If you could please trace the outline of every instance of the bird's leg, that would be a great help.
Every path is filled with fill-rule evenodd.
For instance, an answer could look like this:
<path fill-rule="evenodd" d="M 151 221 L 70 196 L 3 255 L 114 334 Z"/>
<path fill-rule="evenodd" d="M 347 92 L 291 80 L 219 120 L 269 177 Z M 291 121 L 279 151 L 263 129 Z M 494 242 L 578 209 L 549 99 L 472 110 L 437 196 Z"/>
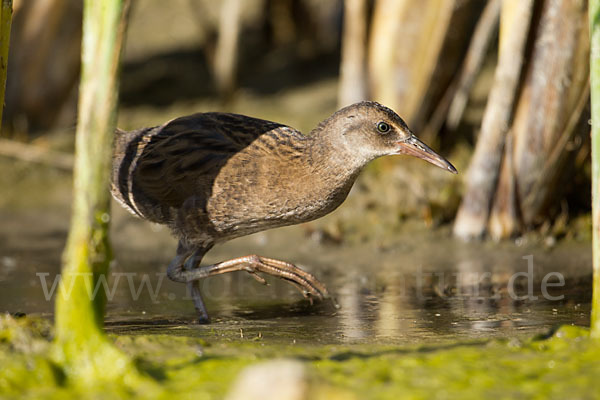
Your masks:
<path fill-rule="evenodd" d="M 267 283 L 258 273 L 265 273 L 288 281 L 301 291 L 304 297 L 309 299 L 312 302 L 313 297 L 321 300 L 329 297 L 326 287 L 311 274 L 290 263 L 274 259 L 253 255 L 249 255 L 211 265 L 194 268 L 186 268 L 185 271 L 181 271 L 181 276 L 184 277 L 186 282 L 191 282 L 208 277 L 230 272 L 239 271 L 246 271 L 262 283 Z M 189 258 L 188 262 L 192 262 L 197 258 L 193 256 Z"/>
<path fill-rule="evenodd" d="M 210 319 L 202 298 L 198 280 L 188 281 L 185 277 L 185 272 L 188 272 L 192 270 L 199 264 L 201 259 L 208 249 L 198 249 L 192 252 L 183 244 L 179 241 L 176 257 L 172 260 L 167 269 L 167 276 L 174 281 L 187 283 L 188 290 L 191 296 L 198 315 L 198 320 L 199 324 L 205 324 L 210 322 Z"/>

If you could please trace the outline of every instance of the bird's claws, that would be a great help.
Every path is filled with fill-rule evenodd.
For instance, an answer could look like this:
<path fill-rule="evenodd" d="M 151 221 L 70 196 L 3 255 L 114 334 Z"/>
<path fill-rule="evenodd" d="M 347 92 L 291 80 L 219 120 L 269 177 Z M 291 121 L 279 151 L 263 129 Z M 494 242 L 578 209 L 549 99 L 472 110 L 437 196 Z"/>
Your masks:
<path fill-rule="evenodd" d="M 340 309 L 341 307 L 335 298 L 336 297 L 330 296 L 328 296 L 332 304 L 335 309 Z"/>
<path fill-rule="evenodd" d="M 248 271 L 249 274 L 256 280 L 260 283 L 266 286 L 269 286 L 269 284 L 264 278 L 253 271 Z"/>
<path fill-rule="evenodd" d="M 313 296 L 311 296 L 311 294 L 305 291 L 306 292 L 303 292 L 304 297 L 308 300 L 311 306 L 315 305 L 314 304 Z"/>

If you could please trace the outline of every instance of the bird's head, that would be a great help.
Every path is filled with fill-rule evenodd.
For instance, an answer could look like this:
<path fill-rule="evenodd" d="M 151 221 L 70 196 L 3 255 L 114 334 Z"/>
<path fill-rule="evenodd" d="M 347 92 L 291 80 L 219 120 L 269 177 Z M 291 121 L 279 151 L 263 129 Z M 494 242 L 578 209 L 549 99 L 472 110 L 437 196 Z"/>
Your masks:
<path fill-rule="evenodd" d="M 426 145 L 413 134 L 403 120 L 392 110 L 376 102 L 362 102 L 346 107 L 334 114 L 336 123 L 340 124 L 334 130 L 347 151 L 355 155 L 359 153 L 362 159 L 367 162 L 381 156 L 401 154 L 415 156 L 431 163 L 441 168 L 456 174 L 457 172 L 453 165 Z"/>

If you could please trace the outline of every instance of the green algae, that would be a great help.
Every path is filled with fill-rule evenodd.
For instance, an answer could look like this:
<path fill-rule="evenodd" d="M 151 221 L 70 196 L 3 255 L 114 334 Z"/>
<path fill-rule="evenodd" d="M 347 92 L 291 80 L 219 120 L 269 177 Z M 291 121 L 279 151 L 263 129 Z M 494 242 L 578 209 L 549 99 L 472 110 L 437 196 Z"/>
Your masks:
<path fill-rule="evenodd" d="M 587 331 L 579 328 L 563 327 L 548 339 L 528 341 L 524 343 L 502 340 L 477 343 L 456 343 L 438 347 L 422 347 L 407 351 L 403 349 L 393 349 L 386 352 L 359 354 L 344 358 L 342 363 L 339 359 L 328 359 L 314 363 L 324 375 L 336 385 L 348 387 L 364 396 L 375 398 L 432 398 L 435 392 L 435 398 L 580 398 L 593 397 L 600 389 L 600 384 L 593 379 L 600 371 L 597 361 L 600 354 L 600 346 L 587 337 Z"/>
<path fill-rule="evenodd" d="M 526 340 L 486 340 L 450 342 L 432 345 L 400 346 L 357 344 L 353 345 L 314 345 L 272 344 L 252 339 L 240 340 L 211 338 L 204 339 L 164 334 L 110 335 L 116 346 L 131 357 L 140 373 L 145 376 L 148 384 L 133 391 L 123 380 L 83 386 L 69 379 L 62 365 L 50 357 L 51 331 L 49 324 L 34 318 L 14 318 L 6 316 L 0 318 L 0 397 L 55 398 L 67 396 L 86 398 L 139 398 L 193 397 L 200 399 L 216 399 L 225 396 L 238 375 L 247 366 L 274 359 L 288 358 L 301 361 L 310 373 L 311 397 L 396 399 L 461 398 L 593 398 L 600 390 L 600 381 L 596 378 L 600 373 L 600 343 L 589 337 L 588 329 L 564 326 L 551 334 Z"/>

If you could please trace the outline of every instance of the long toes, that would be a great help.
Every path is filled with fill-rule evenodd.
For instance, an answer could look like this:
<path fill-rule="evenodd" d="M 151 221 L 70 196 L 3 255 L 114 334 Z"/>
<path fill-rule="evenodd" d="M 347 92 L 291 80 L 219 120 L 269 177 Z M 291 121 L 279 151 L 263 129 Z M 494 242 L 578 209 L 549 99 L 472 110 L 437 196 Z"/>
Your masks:
<path fill-rule="evenodd" d="M 313 298 L 316 298 L 322 301 L 323 297 L 322 295 L 319 291 L 312 287 L 306 285 L 302 285 L 292 280 L 286 279 L 289 283 L 293 285 L 299 291 L 300 291 L 304 298 L 308 299 L 312 305 L 313 301 Z"/>
<path fill-rule="evenodd" d="M 311 288 L 308 290 L 304 289 L 303 292 L 303 296 L 308 299 L 311 303 L 312 305 L 314 299 L 321 301 L 325 298 L 324 294 L 320 291 L 320 289 L 311 284 L 310 284 L 309 288 Z"/>
<path fill-rule="evenodd" d="M 269 285 L 267 281 L 255 271 L 247 271 L 252 277 L 260 283 L 266 286 L 268 286 Z"/>
<path fill-rule="evenodd" d="M 277 270 L 280 277 L 294 285 L 303 295 L 306 298 L 312 303 L 314 299 L 322 300 L 328 296 L 327 290 L 323 284 L 318 281 L 315 277 L 292 264 L 281 262 L 273 263 L 272 260 L 268 259 L 266 260 L 261 260 L 261 264 L 271 269 Z"/>
<path fill-rule="evenodd" d="M 291 273 L 295 275 L 297 280 L 293 281 L 299 286 L 299 290 L 303 291 L 304 297 L 309 298 L 315 298 L 319 300 L 330 297 L 324 284 L 319 281 L 311 274 L 304 271 L 299 268 L 294 266 L 295 270 Z M 302 275 L 297 274 L 297 271 L 302 271 Z"/>
<path fill-rule="evenodd" d="M 312 297 L 321 298 L 321 294 L 318 289 L 308 281 L 302 277 L 292 272 L 288 271 L 278 271 L 276 276 L 286 281 L 291 284 L 299 290 L 305 298 L 311 299 Z M 276 267 L 269 267 L 270 270 L 277 269 Z"/>
<path fill-rule="evenodd" d="M 293 279 L 285 277 L 284 279 L 295 286 L 302 294 L 305 298 L 309 299 L 316 298 L 321 299 L 322 295 L 319 290 L 315 287 L 309 282 L 301 278 Z"/>
<path fill-rule="evenodd" d="M 287 281 L 294 285 L 312 304 L 313 299 L 323 300 L 325 298 L 329 298 L 329 294 L 325 286 L 320 282 L 311 274 L 292 264 L 282 261 L 253 255 L 246 257 L 242 266 L 228 266 L 231 268 L 220 268 L 219 273 L 223 273 L 241 269 L 251 274 L 253 278 L 263 284 L 267 284 L 266 280 L 257 273 L 265 273 Z"/>
<path fill-rule="evenodd" d="M 300 280 L 302 286 L 310 287 L 314 290 L 310 292 L 318 292 L 322 298 L 329 298 L 329 293 L 325 286 L 310 273 L 303 270 L 293 264 L 278 260 L 262 257 L 260 257 L 261 263 L 268 265 L 271 267 L 276 268 L 298 277 L 296 281 Z"/>
<path fill-rule="evenodd" d="M 265 285 L 269 284 L 263 277 L 258 274 L 258 271 L 271 274 L 284 280 L 291 284 L 302 293 L 303 297 L 309 299 L 312 305 L 312 298 L 314 297 L 322 300 L 323 297 L 319 290 L 312 285 L 303 278 L 289 271 L 283 271 L 278 268 L 259 262 L 252 265 L 249 265 L 243 269 L 259 282 Z"/>

